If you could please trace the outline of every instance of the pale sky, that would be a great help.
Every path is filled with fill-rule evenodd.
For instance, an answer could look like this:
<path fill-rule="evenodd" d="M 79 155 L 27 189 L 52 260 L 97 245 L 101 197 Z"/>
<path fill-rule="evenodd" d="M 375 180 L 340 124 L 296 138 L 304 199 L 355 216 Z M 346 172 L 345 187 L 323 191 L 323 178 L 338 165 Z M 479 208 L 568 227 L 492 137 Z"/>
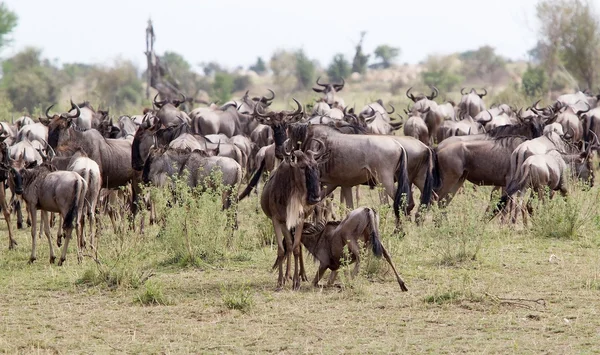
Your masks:
<path fill-rule="evenodd" d="M 1 53 L 2 57 L 10 56 L 27 46 L 41 47 L 44 56 L 62 63 L 80 62 L 98 64 L 109 64 L 117 57 L 133 60 L 141 71 L 145 68 L 145 30 L 148 17 L 152 18 L 156 35 L 155 49 L 159 55 L 167 50 L 179 53 L 198 70 L 197 63 L 216 61 L 230 68 L 240 65 L 247 66 L 255 62 L 257 55 L 268 60 L 276 48 L 290 49 L 303 48 L 309 57 L 316 59 L 325 67 L 336 53 L 344 53 L 350 61 L 361 30 L 367 31 L 363 49 L 370 54 L 378 44 L 387 44 L 401 48 L 402 52 L 399 62 L 417 63 L 430 54 L 445 54 L 477 48 L 486 44 L 495 47 L 499 54 L 514 59 L 527 59 L 526 52 L 536 44 L 535 0 L 436 0 L 356 1 L 306 0 L 302 1 L 264 0 L 241 1 L 223 0 L 214 1 L 154 0 L 5 0 L 6 5 L 19 15 L 18 26 L 13 34 L 13 44 Z"/>

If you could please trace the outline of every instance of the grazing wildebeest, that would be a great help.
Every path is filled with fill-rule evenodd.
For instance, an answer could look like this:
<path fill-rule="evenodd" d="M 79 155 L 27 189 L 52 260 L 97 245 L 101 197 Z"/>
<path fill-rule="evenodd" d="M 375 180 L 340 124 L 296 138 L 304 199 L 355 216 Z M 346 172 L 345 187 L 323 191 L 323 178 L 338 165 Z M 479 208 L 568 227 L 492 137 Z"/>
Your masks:
<path fill-rule="evenodd" d="M 381 242 L 379 235 L 379 217 L 373 209 L 364 207 L 351 211 L 343 221 L 329 222 L 315 226 L 308 223 L 304 223 L 302 238 L 302 243 L 320 264 L 318 270 L 313 281 L 313 285 L 317 286 L 325 271 L 330 268 L 331 272 L 327 285 L 333 284 L 344 257 L 344 247 L 347 246 L 350 254 L 349 263 L 357 262 L 351 274 L 354 278 L 359 271 L 360 263 L 360 249 L 359 240 L 363 243 L 365 249 L 370 245 L 375 256 L 380 258 L 382 254 L 393 270 L 402 291 L 408 291 L 404 282 L 398 274 L 387 251 Z"/>
<path fill-rule="evenodd" d="M 323 83 L 319 83 L 320 76 L 315 83 L 323 88 L 313 88 L 313 91 L 325 94 L 323 100 L 332 108 L 337 102 L 338 107 L 344 108 L 346 106 L 344 101 L 337 93 L 341 91 L 346 83 L 343 78 L 341 84 Z"/>
<path fill-rule="evenodd" d="M 63 226 L 66 238 L 58 264 L 60 267 L 65 260 L 69 243 L 74 227 L 79 241 L 82 240 L 81 220 L 85 206 L 85 197 L 87 189 L 87 182 L 78 174 L 71 171 L 56 171 L 54 167 L 47 163 L 31 168 L 25 167 L 22 161 L 15 163 L 16 167 L 14 173 L 22 177 L 22 186 L 15 186 L 15 194 L 21 194 L 26 202 L 31 218 L 32 250 L 29 263 L 36 261 L 37 209 L 41 210 L 41 223 L 49 243 L 50 255 L 50 263 L 54 263 L 55 257 L 49 224 L 48 212 L 60 213 L 63 220 Z M 82 260 L 82 256 L 79 243 L 77 243 L 78 255 L 78 261 Z"/>
<path fill-rule="evenodd" d="M 237 197 L 237 191 L 232 191 L 234 187 L 239 187 L 242 176 L 242 170 L 240 165 L 233 159 L 227 157 L 215 156 L 219 154 L 218 149 L 210 150 L 195 150 L 191 152 L 186 150 L 161 148 L 152 149 L 148 157 L 145 162 L 142 174 L 142 179 L 144 183 L 152 183 L 156 186 L 163 187 L 168 183 L 168 178 L 182 176 L 185 171 L 189 174 L 187 183 L 189 187 L 215 188 L 216 187 L 210 180 L 211 175 L 217 171 L 222 171 L 222 183 L 225 188 L 223 192 L 223 209 L 229 209 L 232 201 L 231 195 Z"/>
<path fill-rule="evenodd" d="M 459 105 L 459 117 L 463 119 L 468 116 L 471 117 L 475 117 L 481 112 L 486 110 L 485 104 L 482 98 L 487 95 L 487 91 L 484 87 L 484 94 L 477 93 L 476 89 L 472 88 L 469 93 L 463 92 L 465 88 L 461 88 L 461 94 L 462 96 Z"/>
<path fill-rule="evenodd" d="M 298 149 L 290 154 L 284 152 L 285 158 L 273 172 L 264 187 L 261 196 L 261 206 L 265 214 L 271 219 L 277 239 L 278 249 L 277 258 L 272 268 L 278 267 L 279 273 L 277 287 L 281 288 L 288 276 L 283 274 L 283 262 L 287 255 L 289 273 L 292 252 L 294 256 L 295 264 L 293 278 L 293 289 L 298 289 L 300 285 L 300 275 L 304 276 L 303 264 L 301 260 L 301 240 L 305 213 L 314 205 L 321 201 L 321 193 L 319 181 L 319 172 L 318 165 L 326 160 L 328 155 L 322 142 L 320 141 L 321 149 L 316 151 L 308 150 L 304 153 Z M 293 239 L 290 231 L 291 227 L 295 227 L 295 233 Z"/>
<path fill-rule="evenodd" d="M 523 207 L 525 194 L 528 187 L 537 192 L 539 200 L 545 200 L 546 188 L 548 188 L 552 191 L 560 191 L 564 197 L 568 192 L 567 184 L 568 178 L 567 170 L 571 172 L 572 177 L 577 178 L 593 187 L 594 173 L 591 161 L 591 148 L 585 151 L 577 154 L 566 154 L 553 149 L 543 154 L 530 155 L 523 163 L 509 182 L 505 191 L 496 207 L 497 212 L 501 211 L 507 203 L 509 198 L 516 193 L 518 194 L 519 205 L 522 212 L 524 224 L 527 223 L 526 211 Z M 516 209 L 513 218 L 514 223 L 518 210 Z"/>

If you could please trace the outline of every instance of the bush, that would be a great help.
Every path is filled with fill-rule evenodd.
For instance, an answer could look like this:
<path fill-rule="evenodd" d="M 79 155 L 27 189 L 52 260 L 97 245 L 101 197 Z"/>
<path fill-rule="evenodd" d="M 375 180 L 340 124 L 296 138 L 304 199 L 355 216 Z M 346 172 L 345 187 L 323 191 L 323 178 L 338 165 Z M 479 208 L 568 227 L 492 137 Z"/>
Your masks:
<path fill-rule="evenodd" d="M 334 57 L 327 70 L 327 74 L 330 81 L 335 82 L 339 82 L 343 79 L 347 78 L 350 74 L 350 70 L 351 70 L 349 62 L 346 59 L 343 54 L 336 54 Z"/>
<path fill-rule="evenodd" d="M 251 309 L 254 304 L 253 296 L 252 292 L 248 286 L 242 286 L 236 289 L 226 288 L 222 289 L 223 296 L 222 297 L 223 302 L 226 308 L 231 309 L 238 310 L 244 313 L 248 313 Z"/>
<path fill-rule="evenodd" d="M 145 290 L 139 294 L 134 300 L 134 302 L 139 304 L 152 306 L 153 305 L 168 305 L 172 304 L 171 300 L 167 298 L 164 294 L 161 283 L 156 282 L 152 282 L 150 281 L 145 284 Z"/>
<path fill-rule="evenodd" d="M 211 96 L 214 100 L 218 100 L 221 102 L 225 102 L 229 101 L 234 90 L 235 85 L 233 76 L 231 74 L 224 72 L 217 72 L 214 77 L 214 81 L 212 85 L 212 92 Z"/>
<path fill-rule="evenodd" d="M 529 97 L 534 99 L 539 97 L 544 96 L 547 91 L 548 87 L 548 79 L 544 69 L 540 66 L 534 66 L 528 65 L 527 69 L 523 75 L 522 80 L 522 89 L 525 95 Z"/>
<path fill-rule="evenodd" d="M 251 80 L 250 76 L 246 75 L 237 75 L 239 76 L 235 76 L 233 86 L 233 91 L 244 91 L 248 89 L 252 84 L 252 80 Z"/>

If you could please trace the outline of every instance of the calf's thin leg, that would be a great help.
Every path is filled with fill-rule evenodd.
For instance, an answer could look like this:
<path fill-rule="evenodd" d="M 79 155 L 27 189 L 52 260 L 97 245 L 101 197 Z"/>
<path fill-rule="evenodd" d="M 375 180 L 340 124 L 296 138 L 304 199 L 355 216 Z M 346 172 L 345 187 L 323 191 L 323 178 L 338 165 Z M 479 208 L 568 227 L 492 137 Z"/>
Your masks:
<path fill-rule="evenodd" d="M 50 229 L 49 217 L 47 211 L 41 211 L 41 225 L 40 229 L 44 228 L 44 233 L 48 241 L 49 245 L 49 254 L 50 252 L 49 260 L 51 264 L 54 264 L 56 258 L 52 241 L 52 237 Z M 41 232 L 40 234 L 40 239 L 41 237 Z"/>
<path fill-rule="evenodd" d="M 28 206 L 32 216 L 31 220 L 32 224 L 31 225 L 32 247 L 29 263 L 33 263 L 37 258 L 36 257 L 36 245 L 37 219 L 35 205 L 34 207 L 32 203 L 32 206 Z"/>

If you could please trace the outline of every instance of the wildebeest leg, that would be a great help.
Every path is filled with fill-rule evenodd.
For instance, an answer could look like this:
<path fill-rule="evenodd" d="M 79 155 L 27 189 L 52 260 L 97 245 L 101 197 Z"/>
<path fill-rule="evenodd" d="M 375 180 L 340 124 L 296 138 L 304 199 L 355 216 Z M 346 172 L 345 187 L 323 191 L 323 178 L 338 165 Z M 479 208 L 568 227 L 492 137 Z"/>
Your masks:
<path fill-rule="evenodd" d="M 32 223 L 31 227 L 32 245 L 32 249 L 30 258 L 29 263 L 33 263 L 36 259 L 36 246 L 37 240 L 36 242 L 37 223 L 37 219 L 35 205 L 34 207 L 32 203 L 28 208 L 32 213 L 31 212 L 32 217 L 31 221 Z"/>
<path fill-rule="evenodd" d="M 10 212 L 6 201 L 5 192 L 5 187 L 4 183 L 0 183 L 0 200 L 2 212 L 4 216 L 7 226 L 9 238 L 9 250 L 14 249 L 17 244 L 13 236 L 13 232 L 11 227 L 10 218 Z"/>
<path fill-rule="evenodd" d="M 301 252 L 302 254 L 301 245 L 301 240 L 303 228 L 303 222 L 302 220 L 295 226 L 295 234 L 293 240 L 293 244 L 292 251 L 293 249 L 295 268 L 294 266 L 293 287 L 294 290 L 298 290 L 300 287 L 300 279 L 299 272 L 300 268 L 299 263 L 301 259 Z"/>
<path fill-rule="evenodd" d="M 404 282 L 399 275 L 395 267 L 392 262 L 391 258 L 384 246 L 381 244 L 383 255 L 386 260 L 392 269 L 396 277 L 400 287 L 402 291 L 408 291 L 408 290 Z"/>
<path fill-rule="evenodd" d="M 314 287 L 318 287 L 318 284 L 322 277 L 323 277 L 324 273 L 327 269 L 327 267 L 322 264 L 320 264 L 313 281 L 313 285 Z"/>
<path fill-rule="evenodd" d="M 21 208 L 21 204 L 20 197 L 16 197 L 14 201 L 13 202 L 14 209 L 16 210 L 17 218 L 17 229 L 22 229 L 23 227 L 23 217 Z"/>
<path fill-rule="evenodd" d="M 451 179 L 450 177 L 444 176 L 444 185 L 438 194 L 439 197 L 438 202 L 441 208 L 446 207 L 450 203 L 457 191 L 461 188 L 464 183 L 466 176 L 462 176 L 457 179 Z"/>
<path fill-rule="evenodd" d="M 58 263 L 58 266 L 62 266 L 62 265 L 66 259 L 67 252 L 69 243 L 71 239 L 72 235 L 73 228 L 65 228 L 65 241 L 63 247 L 62 246 L 61 256 Z M 79 247 L 78 249 L 78 260 L 79 258 L 79 253 L 80 255 Z"/>
<path fill-rule="evenodd" d="M 382 176 L 382 183 L 384 187 L 387 194 L 393 199 L 395 198 L 396 190 L 394 186 L 394 179 L 392 175 L 392 177 Z M 395 233 L 398 232 L 402 234 L 403 234 L 400 215 L 396 216 L 395 227 Z M 405 199 L 403 203 L 407 203 Z M 402 206 L 400 206 L 400 209 L 402 209 Z M 406 199 L 407 196 L 403 197 Z"/>
<path fill-rule="evenodd" d="M 341 190 L 341 196 L 343 196 L 344 201 L 346 205 L 346 208 L 352 210 L 354 205 L 353 203 L 352 192 L 352 188 L 346 187 L 342 187 Z"/>
<path fill-rule="evenodd" d="M 356 194 L 355 192 L 356 198 L 356 202 L 357 206 L 360 206 L 360 186 L 356 186 L 355 189 L 356 187 Z"/>
<path fill-rule="evenodd" d="M 57 242 L 57 246 L 60 248 L 62 245 L 62 240 L 64 237 L 64 235 L 62 227 L 62 216 L 60 215 L 58 215 L 58 225 Z"/>
<path fill-rule="evenodd" d="M 332 270 L 328 279 L 327 286 L 332 286 L 334 283 L 337 276 L 337 270 Z"/>
<path fill-rule="evenodd" d="M 283 262 L 286 255 L 286 251 L 284 247 L 283 240 L 284 237 L 282 232 L 285 228 L 285 226 L 278 222 L 273 219 L 272 222 L 274 229 L 276 237 L 278 247 L 276 260 L 272 268 L 278 267 L 279 274 L 278 276 L 277 289 L 281 289 L 284 285 L 285 281 L 283 273 Z"/>
<path fill-rule="evenodd" d="M 356 262 L 354 267 L 351 273 L 351 277 L 353 278 L 358 274 L 360 266 L 360 248 L 356 240 L 352 239 L 351 239 L 347 241 L 348 251 L 352 254 L 355 261 Z"/>
<path fill-rule="evenodd" d="M 44 229 L 44 233 L 48 241 L 49 245 L 49 250 L 50 256 L 49 258 L 50 264 L 54 264 L 56 258 L 52 241 L 52 237 L 50 229 L 49 219 L 48 212 L 42 210 L 41 213 L 41 220 L 40 233 L 42 228 Z M 41 237 L 41 232 L 40 234 L 40 239 Z"/>

